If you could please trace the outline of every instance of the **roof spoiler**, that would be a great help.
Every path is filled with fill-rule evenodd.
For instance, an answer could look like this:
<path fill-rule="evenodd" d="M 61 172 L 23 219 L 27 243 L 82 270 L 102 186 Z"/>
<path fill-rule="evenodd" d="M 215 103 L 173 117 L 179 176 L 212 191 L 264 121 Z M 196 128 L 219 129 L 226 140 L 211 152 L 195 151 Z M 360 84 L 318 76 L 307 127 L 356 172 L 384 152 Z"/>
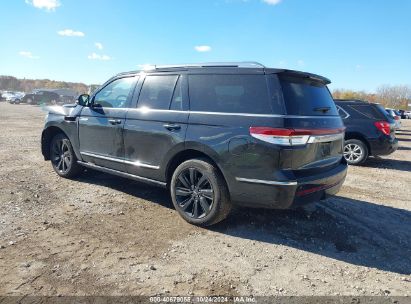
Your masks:
<path fill-rule="evenodd" d="M 292 76 L 300 78 L 306 78 L 314 80 L 325 84 L 326 85 L 330 84 L 331 83 L 330 79 L 327 78 L 322 76 L 310 73 L 297 71 L 293 70 L 281 69 L 277 69 L 276 68 L 275 73 L 282 74 L 290 76 Z"/>

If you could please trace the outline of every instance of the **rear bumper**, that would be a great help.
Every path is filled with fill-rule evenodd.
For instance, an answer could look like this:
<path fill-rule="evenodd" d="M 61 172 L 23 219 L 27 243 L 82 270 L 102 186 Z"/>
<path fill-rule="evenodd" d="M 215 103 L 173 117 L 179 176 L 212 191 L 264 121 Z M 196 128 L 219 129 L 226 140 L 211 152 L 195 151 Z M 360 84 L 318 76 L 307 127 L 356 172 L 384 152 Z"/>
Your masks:
<path fill-rule="evenodd" d="M 280 182 L 274 181 L 263 181 L 256 179 L 249 179 L 237 178 L 237 184 L 234 191 L 231 189 L 230 193 L 233 203 L 239 205 L 243 206 L 260 208 L 283 209 L 294 208 L 309 203 L 325 199 L 330 196 L 336 194 L 340 189 L 345 179 L 347 171 L 347 165 L 344 159 L 338 166 L 332 169 L 313 176 L 307 177 L 293 181 L 284 181 Z"/>
<path fill-rule="evenodd" d="M 369 142 L 371 150 L 371 155 L 375 156 L 380 155 L 387 155 L 392 153 L 396 151 L 398 147 L 398 139 L 394 137 L 395 138 L 392 138 L 388 136 L 382 136 L 377 139 L 373 140 L 369 140 Z"/>

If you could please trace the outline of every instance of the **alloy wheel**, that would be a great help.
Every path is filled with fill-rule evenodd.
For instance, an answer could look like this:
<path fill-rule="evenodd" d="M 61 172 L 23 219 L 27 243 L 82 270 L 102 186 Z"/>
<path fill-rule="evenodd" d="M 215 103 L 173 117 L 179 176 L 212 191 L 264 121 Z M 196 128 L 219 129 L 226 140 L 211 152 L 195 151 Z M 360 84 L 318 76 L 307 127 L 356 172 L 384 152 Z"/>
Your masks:
<path fill-rule="evenodd" d="M 66 139 L 61 139 L 63 140 L 57 140 L 54 144 L 52 150 L 52 160 L 53 164 L 58 171 L 63 174 L 67 173 L 71 166 L 72 158 L 72 156 Z"/>
<path fill-rule="evenodd" d="M 349 162 L 355 162 L 362 158 L 364 152 L 360 146 L 356 144 L 348 144 L 346 145 L 345 145 L 343 154 L 344 154 L 345 159 Z"/>
<path fill-rule="evenodd" d="M 180 173 L 175 184 L 175 196 L 178 206 L 190 217 L 194 219 L 199 219 L 208 215 L 213 207 L 214 197 L 214 191 L 210 180 L 200 170 L 193 168 L 188 168 Z"/>

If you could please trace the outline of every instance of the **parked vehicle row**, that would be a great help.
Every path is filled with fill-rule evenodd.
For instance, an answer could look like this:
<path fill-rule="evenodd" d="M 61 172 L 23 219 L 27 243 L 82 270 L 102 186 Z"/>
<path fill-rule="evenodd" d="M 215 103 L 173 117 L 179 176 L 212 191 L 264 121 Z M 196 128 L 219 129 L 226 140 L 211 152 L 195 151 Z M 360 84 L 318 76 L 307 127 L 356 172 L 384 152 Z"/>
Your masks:
<path fill-rule="evenodd" d="M 399 114 L 402 119 L 411 119 L 411 111 L 403 110 L 398 110 Z"/>
<path fill-rule="evenodd" d="M 24 93 L 23 92 L 19 92 L 5 91 L 7 92 L 3 92 L 1 96 L 2 100 L 4 100 L 8 102 L 13 104 L 14 103 L 20 103 L 22 98 L 24 97 Z"/>
<path fill-rule="evenodd" d="M 76 94 L 71 93 L 71 95 L 63 95 L 58 93 L 59 89 L 55 90 L 35 90 L 31 93 L 18 92 L 8 91 L 2 93 L 1 98 L 7 102 L 12 104 L 16 104 L 25 103 L 34 105 L 45 104 L 51 104 L 53 105 L 58 104 L 71 103 L 75 102 L 76 98 Z M 60 89 L 63 93 L 66 89 Z"/>

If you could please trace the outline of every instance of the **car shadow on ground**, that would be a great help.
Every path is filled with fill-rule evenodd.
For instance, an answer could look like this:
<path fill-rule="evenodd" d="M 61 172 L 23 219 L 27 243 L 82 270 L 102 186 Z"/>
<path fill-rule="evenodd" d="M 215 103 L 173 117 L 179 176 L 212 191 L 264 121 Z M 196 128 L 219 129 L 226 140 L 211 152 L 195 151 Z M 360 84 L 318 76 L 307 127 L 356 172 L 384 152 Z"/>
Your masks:
<path fill-rule="evenodd" d="M 400 146 L 399 145 L 398 150 L 411 150 L 411 147 L 408 147 Z"/>
<path fill-rule="evenodd" d="M 380 205 L 368 202 L 341 197 L 336 197 L 316 204 L 317 208 L 315 212 L 309 213 L 303 210 L 287 210 L 283 211 L 273 210 L 250 209 L 242 208 L 231 214 L 227 220 L 212 227 L 211 230 L 236 237 L 268 243 L 287 246 L 317 254 L 356 265 L 370 267 L 401 274 L 411 274 L 411 248 L 410 244 L 411 234 L 411 212 L 404 210 Z"/>
<path fill-rule="evenodd" d="M 398 160 L 394 159 L 374 158 L 369 158 L 362 166 L 366 167 L 375 168 L 389 169 L 402 171 L 406 171 L 411 172 L 411 163 L 410 161 Z M 407 150 L 407 147 L 403 147 L 406 148 Z"/>
<path fill-rule="evenodd" d="M 301 209 L 295 210 L 273 210 L 242 208 L 235 208 L 227 219 L 220 223 L 206 229 L 231 236 L 273 244 L 279 244 L 310 252 L 349 263 L 402 274 L 411 274 L 411 212 L 409 211 L 380 205 L 368 202 L 341 197 L 334 197 L 316 204 L 316 210 L 311 213 Z M 147 200 L 167 208 L 173 208 L 172 202 L 166 189 L 161 188 L 91 170 L 87 170 L 77 181 L 106 187 L 129 194 L 139 199 Z"/>
<path fill-rule="evenodd" d="M 82 174 L 76 178 L 76 181 L 110 188 L 138 198 L 150 201 L 162 206 L 170 209 L 174 209 L 169 193 L 166 189 L 159 187 L 148 185 L 146 183 L 135 181 L 117 176 L 93 170 L 88 169 Z"/>
<path fill-rule="evenodd" d="M 403 130 L 405 131 L 396 131 L 395 133 L 396 137 L 397 135 L 406 136 L 411 136 L 411 131 L 407 131 Z"/>

